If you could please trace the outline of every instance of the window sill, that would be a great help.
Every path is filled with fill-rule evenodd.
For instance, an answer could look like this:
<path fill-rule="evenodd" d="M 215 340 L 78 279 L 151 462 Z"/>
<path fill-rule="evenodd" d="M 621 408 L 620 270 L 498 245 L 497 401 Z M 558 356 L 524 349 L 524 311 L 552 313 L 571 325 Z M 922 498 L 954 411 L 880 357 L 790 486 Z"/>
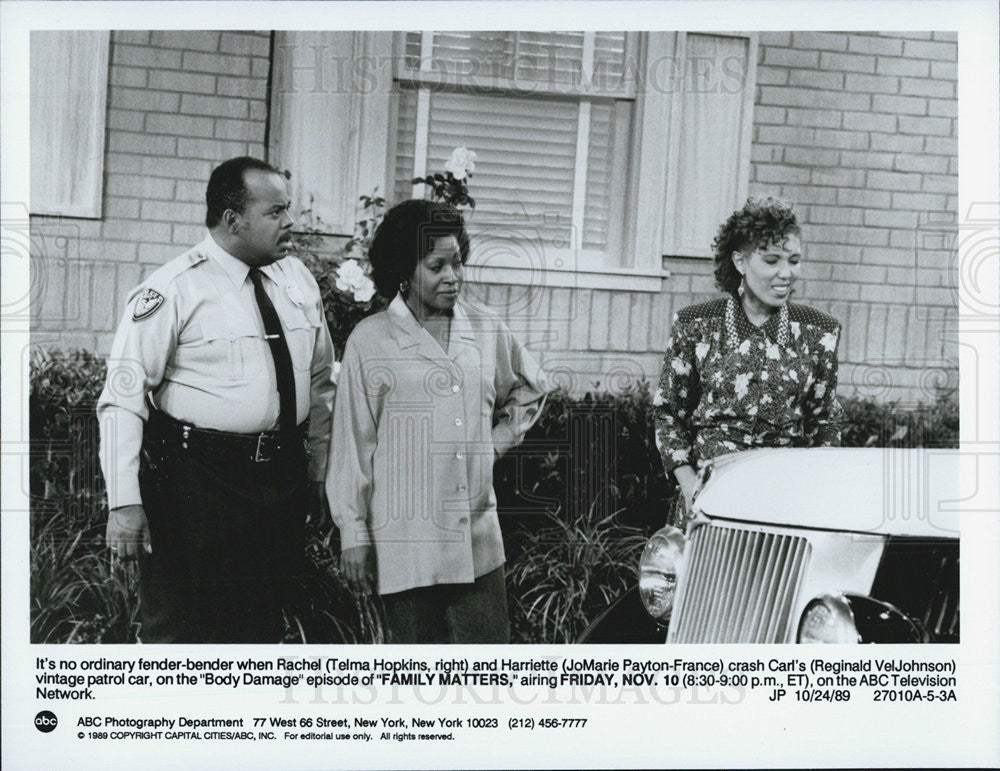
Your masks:
<path fill-rule="evenodd" d="M 663 282 L 670 278 L 670 272 L 665 270 L 655 270 L 578 268 L 573 270 L 538 268 L 530 269 L 470 264 L 465 267 L 465 281 L 480 284 L 502 284 L 551 288 L 599 289 L 658 293 L 663 290 Z"/>

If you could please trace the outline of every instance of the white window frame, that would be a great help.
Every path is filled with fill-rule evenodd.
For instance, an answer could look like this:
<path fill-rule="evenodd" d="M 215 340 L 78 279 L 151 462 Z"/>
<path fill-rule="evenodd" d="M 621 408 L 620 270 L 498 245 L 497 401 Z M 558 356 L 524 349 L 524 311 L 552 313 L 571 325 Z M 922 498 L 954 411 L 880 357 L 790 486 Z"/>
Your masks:
<path fill-rule="evenodd" d="M 609 251 L 584 250 L 581 243 L 585 212 L 590 123 L 590 113 L 595 97 L 633 100 L 633 124 L 638 112 L 636 89 L 633 85 L 625 92 L 594 88 L 579 96 L 571 228 L 572 239 L 568 249 L 547 249 L 543 276 L 516 263 L 504 264 L 502 258 L 494 257 L 489 266 L 478 266 L 475 280 L 485 283 L 536 285 L 541 280 L 544 285 L 556 287 L 643 289 L 659 292 L 662 279 L 668 275 L 658 264 L 638 265 L 608 265 L 606 254 L 619 257 L 630 254 L 625 235 L 630 229 L 631 206 L 627 197 L 632 190 L 628 184 L 623 185 L 623 216 L 608 230 Z M 435 71 L 432 66 L 434 31 L 422 31 L 421 36 L 420 67 L 418 76 L 405 68 L 405 32 L 397 33 L 395 53 L 396 80 L 414 88 L 417 99 L 412 177 L 422 177 L 439 170 L 427 168 L 431 88 L 444 85 L 460 85 L 467 82 L 454 74 Z M 587 80 L 593 80 L 595 32 L 583 31 L 582 75 Z M 637 57 L 639 35 L 631 32 L 626 39 L 626 56 Z M 411 189 L 413 197 L 423 197 L 426 191 L 423 185 L 417 184 Z M 475 198 L 474 178 L 470 191 Z M 475 85 L 490 85 L 487 81 Z M 627 155 L 633 154 L 630 146 Z"/>

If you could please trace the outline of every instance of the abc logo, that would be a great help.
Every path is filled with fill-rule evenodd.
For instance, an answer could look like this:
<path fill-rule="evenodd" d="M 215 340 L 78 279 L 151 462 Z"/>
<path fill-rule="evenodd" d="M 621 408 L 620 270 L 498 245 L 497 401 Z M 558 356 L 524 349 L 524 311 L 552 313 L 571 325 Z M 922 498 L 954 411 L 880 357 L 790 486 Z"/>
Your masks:
<path fill-rule="evenodd" d="M 46 710 L 38 712 L 34 719 L 35 726 L 39 731 L 47 733 L 53 731 L 56 727 L 58 723 L 57 718 L 53 712 Z"/>

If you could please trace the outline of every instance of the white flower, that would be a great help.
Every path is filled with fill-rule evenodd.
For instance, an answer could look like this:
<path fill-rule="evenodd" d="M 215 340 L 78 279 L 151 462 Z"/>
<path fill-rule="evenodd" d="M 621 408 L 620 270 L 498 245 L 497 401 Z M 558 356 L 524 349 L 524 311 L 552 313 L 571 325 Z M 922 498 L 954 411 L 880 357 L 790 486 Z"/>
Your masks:
<path fill-rule="evenodd" d="M 766 355 L 768 359 L 778 360 L 780 357 L 779 347 L 775 344 L 769 341 L 768 340 L 766 348 Z"/>
<path fill-rule="evenodd" d="M 769 373 L 765 370 L 763 372 L 762 370 L 760 377 L 762 381 L 766 381 L 769 377 Z"/>
<path fill-rule="evenodd" d="M 818 382 L 814 390 L 815 396 L 817 399 L 821 399 L 824 395 L 826 391 L 826 384 L 823 382 Z"/>
<path fill-rule="evenodd" d="M 758 405 L 752 405 L 752 406 L 748 408 L 747 413 L 751 417 L 756 415 L 758 411 Z"/>
<path fill-rule="evenodd" d="M 688 454 L 687 450 L 673 450 L 671 456 L 673 461 L 686 461 L 688 458 Z"/>
<path fill-rule="evenodd" d="M 662 406 L 663 402 L 663 393 L 661 388 L 657 388 L 655 392 L 652 400 L 652 404 L 654 407 L 658 407 Z"/>
<path fill-rule="evenodd" d="M 677 357 L 672 359 L 671 366 L 676 373 L 683 375 L 690 373 L 691 368 L 690 364 Z"/>
<path fill-rule="evenodd" d="M 746 338 L 741 344 L 738 349 L 739 353 L 744 355 L 748 353 L 750 349 L 750 340 Z"/>
<path fill-rule="evenodd" d="M 751 379 L 751 375 L 748 373 L 743 374 L 738 374 L 735 379 L 735 388 L 738 398 L 742 399 L 747 395 L 749 383 Z"/>
<path fill-rule="evenodd" d="M 352 291 L 359 283 L 361 279 L 365 277 L 363 269 L 356 259 L 347 259 L 338 267 L 337 272 L 336 287 L 342 291 Z"/>
<path fill-rule="evenodd" d="M 695 345 L 695 355 L 699 360 L 703 360 L 708 352 L 710 348 L 709 344 L 705 342 L 701 342 Z"/>
<path fill-rule="evenodd" d="M 346 259 L 337 269 L 336 287 L 343 292 L 352 292 L 355 302 L 366 302 L 370 300 L 376 291 L 373 283 L 356 259 Z"/>
<path fill-rule="evenodd" d="M 832 351 L 836 348 L 837 342 L 837 335 L 831 332 L 830 332 L 823 335 L 819 342 L 827 351 Z"/>
<path fill-rule="evenodd" d="M 789 378 L 798 382 L 798 376 L 796 370 L 792 369 L 788 371 Z"/>
<path fill-rule="evenodd" d="M 794 339 L 799 339 L 801 332 L 801 327 L 800 323 L 796 321 L 792 321 L 790 324 L 790 329 L 792 333 Z"/>
<path fill-rule="evenodd" d="M 445 169 L 449 172 L 458 180 L 462 180 L 469 176 L 471 176 L 475 169 L 476 153 L 464 147 L 455 148 L 449 161 L 445 163 Z"/>
<path fill-rule="evenodd" d="M 371 300 L 375 293 L 375 287 L 372 281 L 366 275 L 358 286 L 354 288 L 353 293 L 354 300 L 357 302 L 367 302 Z"/>

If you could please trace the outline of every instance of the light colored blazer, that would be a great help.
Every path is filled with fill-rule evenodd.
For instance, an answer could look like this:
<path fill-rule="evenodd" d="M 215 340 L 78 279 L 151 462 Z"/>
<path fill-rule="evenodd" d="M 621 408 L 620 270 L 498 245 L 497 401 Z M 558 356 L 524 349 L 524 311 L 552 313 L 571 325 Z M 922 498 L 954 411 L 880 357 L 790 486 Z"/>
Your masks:
<path fill-rule="evenodd" d="M 544 375 L 532 356 L 495 314 L 460 303 L 454 309 L 447 354 L 417 321 L 399 295 L 386 310 L 361 321 L 348 339 L 340 372 L 334 413 L 326 488 L 334 520 L 340 530 L 343 549 L 374 543 L 381 595 L 443 583 L 468 583 L 505 563 L 492 480 L 493 461 L 520 442 L 540 414 L 547 390 Z"/>

